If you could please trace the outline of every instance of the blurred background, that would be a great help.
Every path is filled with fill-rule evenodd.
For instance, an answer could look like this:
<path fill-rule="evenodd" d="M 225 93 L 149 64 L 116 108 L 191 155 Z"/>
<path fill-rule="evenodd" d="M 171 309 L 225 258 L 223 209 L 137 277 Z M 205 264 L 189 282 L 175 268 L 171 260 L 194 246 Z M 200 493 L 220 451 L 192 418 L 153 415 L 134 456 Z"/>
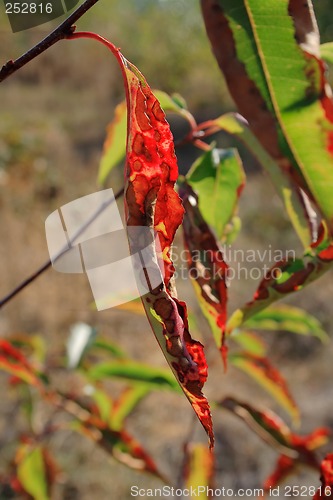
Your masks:
<path fill-rule="evenodd" d="M 45 218 L 59 206 L 98 189 L 96 179 L 106 128 L 113 116 L 115 106 L 124 98 L 121 75 L 115 61 L 102 45 L 86 40 L 59 42 L 0 85 L 0 208 L 0 296 L 4 296 L 23 279 L 48 259 L 44 228 Z M 234 109 L 206 37 L 198 3 L 191 0 L 100 0 L 77 24 L 78 29 L 98 32 L 120 47 L 124 55 L 140 69 L 152 88 L 182 94 L 190 110 L 199 122 Z M 71 326 L 80 321 L 93 325 L 101 336 L 119 343 L 133 358 L 159 366 L 166 364 L 145 318 L 121 310 L 94 311 L 88 282 L 83 275 L 62 275 L 50 269 L 0 311 L 0 336 L 5 337 L 15 333 L 39 334 L 45 341 L 48 364 L 57 385 L 81 391 L 84 383 L 80 376 L 59 368 L 52 370 L 65 356 L 65 346 Z M 302 421 L 300 432 L 309 432 L 315 427 L 325 425 L 333 429 L 332 345 L 323 346 L 314 338 L 277 332 L 262 334 L 270 346 L 271 359 L 289 381 L 290 389 L 301 409 Z M 64 474 L 55 496 L 60 499 L 130 499 L 130 486 L 157 487 L 162 485 L 156 479 L 133 472 L 118 464 L 88 440 L 67 430 L 50 436 L 48 444 Z M 171 477 L 176 478 L 182 462 L 182 447 L 192 420 L 192 411 L 186 399 L 171 393 L 153 393 L 144 400 L 129 420 L 129 428 L 154 456 L 159 466 Z M 241 199 L 239 213 L 244 223 L 234 248 L 275 249 L 301 249 L 269 180 L 252 160 L 244 155 L 244 165 L 247 175 L 247 184 Z M 214 414 L 218 457 L 218 485 L 235 488 L 260 486 L 265 477 L 272 469 L 277 456 L 243 425 L 228 415 L 222 412 Z M 207 326 L 201 315 L 188 282 L 180 282 L 180 298 L 187 300 L 198 317 L 197 335 L 206 346 L 210 372 L 206 395 L 216 401 L 230 394 L 272 409 L 289 419 L 270 397 L 242 374 L 231 368 L 226 376 L 222 374 L 221 364 Z M 13 457 L 18 436 L 25 430 L 20 418 L 16 393 L 8 389 L 5 376 L 0 372 L 0 473 Z M 288 303 L 303 307 L 319 319 L 328 333 L 332 335 L 331 310 L 332 282 L 330 273 L 304 291 L 287 299 Z M 19 56 L 57 25 L 57 21 L 13 35 L 1 5 L 0 16 L 0 65 Z M 323 42 L 333 41 L 333 12 L 330 0 L 316 0 L 314 4 Z M 229 306 L 231 311 L 250 299 L 258 283 L 250 279 L 232 282 Z M 200 152 L 188 147 L 177 150 L 180 169 L 184 174 Z M 292 484 L 318 484 L 318 477 L 310 472 L 301 471 Z M 186 132 L 186 126 L 177 118 L 170 116 L 174 137 L 179 140 Z M 123 175 L 120 165 L 112 174 L 109 184 L 115 191 L 121 187 Z M 52 410 L 43 406 L 36 409 L 37 426 L 50 417 Z M 231 145 L 230 139 L 220 135 L 215 138 L 220 147 Z M 205 437 L 198 428 L 198 436 L 205 441 Z"/>

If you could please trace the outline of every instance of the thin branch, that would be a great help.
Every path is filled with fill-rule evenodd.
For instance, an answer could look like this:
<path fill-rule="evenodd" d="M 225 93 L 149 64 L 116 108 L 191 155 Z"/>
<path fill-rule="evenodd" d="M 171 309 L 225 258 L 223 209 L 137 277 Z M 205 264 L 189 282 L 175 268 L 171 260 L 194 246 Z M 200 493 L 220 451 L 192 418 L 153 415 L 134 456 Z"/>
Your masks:
<path fill-rule="evenodd" d="M 86 222 L 82 225 L 68 242 L 68 245 L 64 246 L 58 254 L 54 257 L 53 262 L 54 263 L 70 249 L 75 242 L 98 217 L 108 206 L 112 205 L 112 203 L 123 195 L 124 190 L 123 188 L 117 192 L 114 197 L 107 201 L 101 204 L 97 209 Z M 5 297 L 0 300 L 0 309 L 5 305 L 31 283 L 48 269 L 52 266 L 52 262 L 50 258 L 38 269 L 23 281 L 17 286 L 9 293 Z"/>
<path fill-rule="evenodd" d="M 60 40 L 66 38 L 75 31 L 76 27 L 72 25 L 83 16 L 92 6 L 98 2 L 98 0 L 85 0 L 72 14 L 53 31 L 37 44 L 20 57 L 15 60 L 10 60 L 4 65 L 0 71 L 0 82 L 4 80 L 19 69 L 46 50 Z"/>

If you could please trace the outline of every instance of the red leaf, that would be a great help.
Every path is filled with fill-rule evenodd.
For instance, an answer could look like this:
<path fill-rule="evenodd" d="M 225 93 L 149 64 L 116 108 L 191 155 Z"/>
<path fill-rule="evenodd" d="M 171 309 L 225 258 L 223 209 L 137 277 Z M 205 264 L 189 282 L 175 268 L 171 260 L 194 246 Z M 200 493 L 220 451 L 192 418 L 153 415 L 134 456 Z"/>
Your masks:
<path fill-rule="evenodd" d="M 171 368 L 209 437 L 211 448 L 214 440 L 210 410 L 208 402 L 202 393 L 202 389 L 207 377 L 207 367 L 202 344 L 192 339 L 188 330 L 186 304 L 177 299 L 174 284 L 171 280 L 174 270 L 170 255 L 170 251 L 176 231 L 182 221 L 184 211 L 180 198 L 173 188 L 178 176 L 178 169 L 171 130 L 160 105 L 143 76 L 136 67 L 126 60 L 115 46 L 103 38 L 93 33 L 75 33 L 69 38 L 92 38 L 105 44 L 115 56 L 122 71 L 126 93 L 128 113 L 128 126 L 125 183 L 125 208 L 127 228 L 144 226 L 154 229 L 159 238 L 161 251 L 157 257 L 155 242 L 148 242 L 147 238 L 130 237 L 132 232 L 128 231 L 131 254 L 138 254 L 149 246 L 152 258 L 148 269 L 142 265 L 140 280 L 148 281 L 149 291 L 141 298 L 152 329 Z M 149 278 L 153 275 L 160 279 L 161 284 L 153 289 L 147 279 L 147 274 Z"/>
<path fill-rule="evenodd" d="M 199 298 L 199 303 L 212 328 L 215 334 L 216 340 L 226 369 L 227 357 L 227 348 L 225 344 L 225 331 L 227 310 L 227 275 L 228 267 L 224 260 L 223 255 L 214 235 L 202 216 L 198 204 L 198 197 L 192 189 L 187 183 L 183 183 L 180 190 L 185 210 L 185 214 L 183 223 L 184 237 L 184 242 L 188 264 L 189 274 L 195 285 L 195 290 Z"/>

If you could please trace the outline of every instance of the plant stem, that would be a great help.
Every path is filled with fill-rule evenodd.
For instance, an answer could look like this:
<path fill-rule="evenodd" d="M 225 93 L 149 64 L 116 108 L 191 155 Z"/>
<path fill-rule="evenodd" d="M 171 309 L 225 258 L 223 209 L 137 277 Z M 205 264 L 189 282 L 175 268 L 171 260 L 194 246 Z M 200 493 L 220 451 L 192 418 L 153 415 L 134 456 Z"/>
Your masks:
<path fill-rule="evenodd" d="M 4 80 L 19 69 L 43 52 L 60 40 L 66 38 L 75 31 L 76 28 L 73 24 L 83 16 L 92 6 L 98 2 L 98 0 L 85 0 L 74 12 L 53 31 L 42 40 L 24 54 L 15 60 L 10 60 L 4 65 L 0 71 L 0 82 Z"/>
<path fill-rule="evenodd" d="M 87 228 L 95 221 L 102 212 L 116 200 L 122 196 L 124 192 L 123 188 L 115 194 L 114 198 L 109 201 L 102 203 L 95 212 L 78 230 L 69 241 L 67 245 L 58 253 L 53 260 L 54 263 L 69 250 L 78 237 L 82 235 Z M 44 264 L 18 285 L 9 293 L 5 297 L 0 300 L 0 309 L 5 305 L 31 283 L 53 265 L 51 259 L 50 259 L 44 263 Z"/>

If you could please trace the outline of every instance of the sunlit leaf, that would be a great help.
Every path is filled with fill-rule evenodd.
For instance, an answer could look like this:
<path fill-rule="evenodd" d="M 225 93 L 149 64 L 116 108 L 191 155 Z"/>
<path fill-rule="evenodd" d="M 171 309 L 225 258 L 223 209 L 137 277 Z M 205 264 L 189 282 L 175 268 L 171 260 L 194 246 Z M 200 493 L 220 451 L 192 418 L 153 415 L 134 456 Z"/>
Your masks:
<path fill-rule="evenodd" d="M 234 214 L 237 206 L 238 200 L 245 183 L 245 175 L 240 157 L 235 149 L 219 149 L 212 146 L 211 150 L 202 155 L 192 166 L 186 177 L 188 183 L 196 193 L 199 199 L 199 205 L 201 213 L 206 222 L 214 229 L 218 238 L 222 239 L 225 232 L 226 226 Z"/>
<path fill-rule="evenodd" d="M 316 336 L 325 343 L 330 339 L 317 319 L 308 313 L 301 309 L 290 305 L 275 305 L 261 311 L 247 320 L 244 324 L 245 327 L 268 330 L 283 330 L 298 334 Z"/>
<path fill-rule="evenodd" d="M 126 60 L 115 46 L 98 36 L 90 35 L 104 43 L 114 54 L 122 70 L 126 92 L 128 116 L 128 129 L 125 178 L 125 210 L 130 250 L 133 255 L 149 250 L 151 254 L 149 269 L 143 266 L 138 284 L 141 279 L 151 290 L 142 297 L 146 313 L 158 342 L 173 372 L 209 437 L 211 447 L 213 444 L 212 421 L 208 402 L 201 390 L 207 378 L 207 366 L 202 344 L 192 339 L 188 329 L 186 305 L 175 296 L 174 285 L 170 281 L 174 273 L 170 252 L 176 231 L 181 224 L 184 211 L 179 197 L 174 188 L 178 175 L 178 168 L 171 131 L 164 112 L 143 76 L 136 67 Z M 156 253 L 155 242 L 148 242 L 146 238 L 131 238 L 131 227 L 147 227 L 153 229 L 159 237 L 160 248 L 159 257 Z M 159 286 L 152 288 L 147 276 L 160 277 Z"/>
<path fill-rule="evenodd" d="M 206 28 L 219 64 L 225 76 L 230 91 L 241 113 L 248 121 L 251 128 L 270 155 L 278 161 L 282 169 L 291 173 L 294 180 L 310 194 L 326 219 L 331 231 L 333 216 L 333 199 L 331 195 L 331 186 L 333 182 L 333 157 L 332 138 L 333 104 L 324 74 L 324 66 L 319 57 L 318 36 L 315 42 L 304 44 L 305 34 L 301 32 L 300 24 L 297 19 L 306 8 L 310 11 L 311 3 L 268 0 L 264 3 L 253 0 L 201 0 L 206 24 Z M 309 23 L 309 40 L 313 26 Z M 300 44 L 296 42 L 295 31 Z M 291 7 L 288 14 L 289 2 Z"/>
<path fill-rule="evenodd" d="M 274 302 L 286 296 L 291 293 L 301 290 L 324 274 L 333 264 L 333 244 L 325 242 L 324 249 L 321 245 L 322 237 L 319 233 L 319 237 L 316 243 L 312 244 L 312 249 L 304 254 L 303 259 L 299 258 L 291 258 L 275 263 L 273 267 L 269 270 L 263 279 L 254 295 L 253 300 L 249 302 L 243 307 L 235 311 L 231 316 L 227 325 L 227 331 L 231 331 L 244 323 Z"/>
<path fill-rule="evenodd" d="M 285 380 L 279 371 L 270 363 L 268 359 L 264 357 L 254 356 L 247 353 L 230 354 L 229 357 L 230 363 L 243 371 L 249 375 L 273 397 L 291 416 L 297 423 L 299 419 L 299 411 L 293 398 L 290 393 Z"/>

